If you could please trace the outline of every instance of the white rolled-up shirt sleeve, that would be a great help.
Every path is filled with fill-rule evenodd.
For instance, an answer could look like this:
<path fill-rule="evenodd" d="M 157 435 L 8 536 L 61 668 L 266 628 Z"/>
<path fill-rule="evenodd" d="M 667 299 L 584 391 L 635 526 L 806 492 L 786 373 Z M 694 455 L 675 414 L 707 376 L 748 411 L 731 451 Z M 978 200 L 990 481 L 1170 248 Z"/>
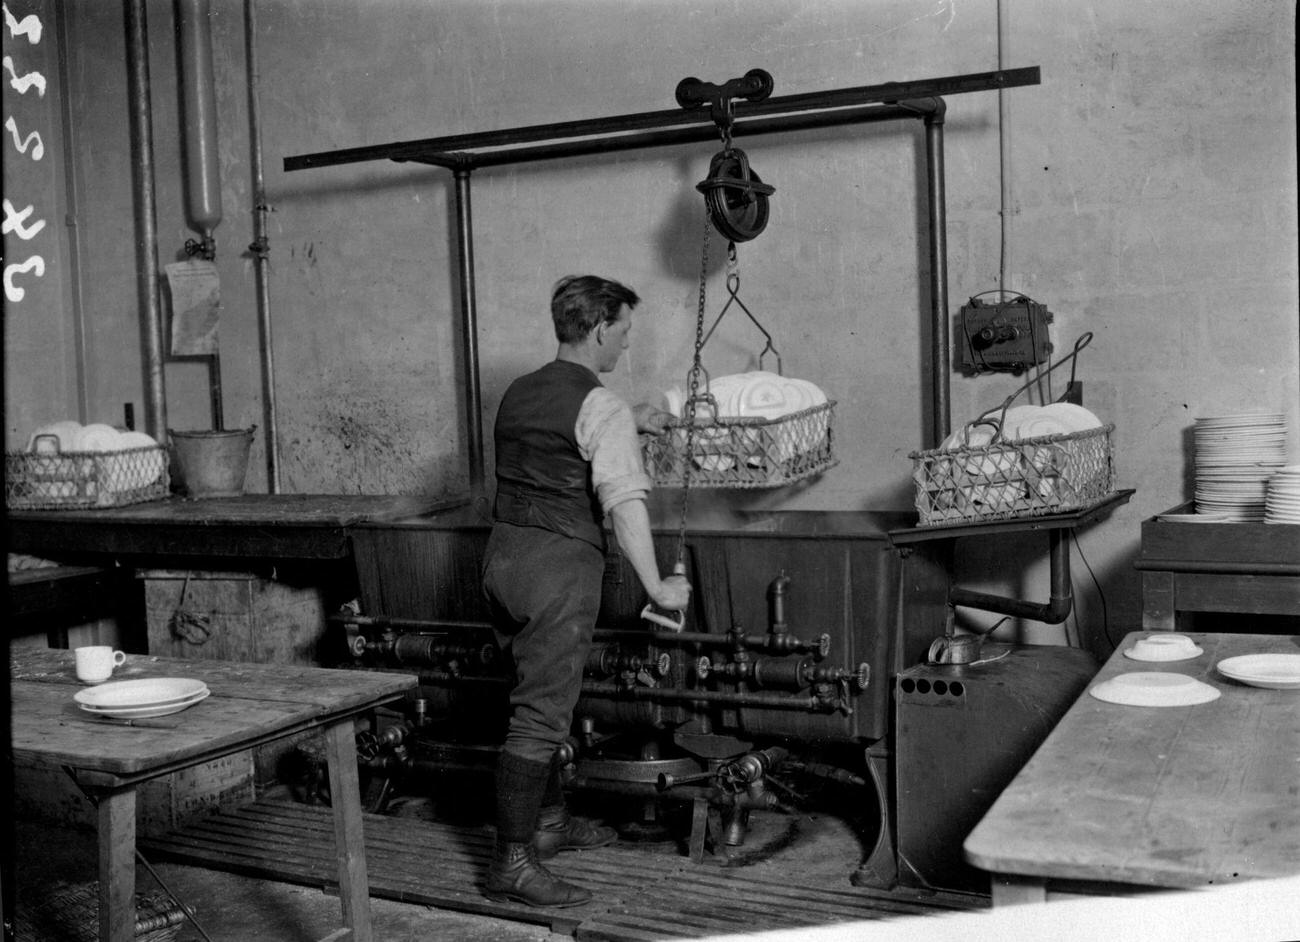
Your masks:
<path fill-rule="evenodd" d="M 646 498 L 653 484 L 644 468 L 640 444 L 632 411 L 620 397 L 604 387 L 597 387 L 590 392 L 582 404 L 575 425 L 575 435 L 582 457 L 591 464 L 593 485 L 604 513 L 627 500 Z"/>

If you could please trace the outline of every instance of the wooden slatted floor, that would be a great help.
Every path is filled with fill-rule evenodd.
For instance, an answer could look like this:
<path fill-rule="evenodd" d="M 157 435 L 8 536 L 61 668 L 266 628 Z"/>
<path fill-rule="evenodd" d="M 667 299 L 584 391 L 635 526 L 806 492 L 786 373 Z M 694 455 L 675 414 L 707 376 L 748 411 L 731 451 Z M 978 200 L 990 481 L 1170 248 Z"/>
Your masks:
<path fill-rule="evenodd" d="M 489 901 L 479 891 L 491 857 L 493 839 L 490 829 L 461 827 L 409 818 L 365 815 L 365 834 L 371 894 L 375 897 L 541 925 L 584 942 L 642 942 L 895 917 L 984 906 L 979 897 L 943 892 L 898 896 L 850 886 L 847 871 L 841 884 L 829 886 L 823 878 L 800 883 L 799 873 L 781 873 L 779 867 L 730 867 L 692 863 L 685 857 L 627 845 L 561 855 L 546 864 L 554 873 L 591 889 L 596 898 L 587 905 L 560 911 Z M 336 886 L 333 827 L 330 809 L 270 797 L 231 811 L 216 813 L 168 835 L 140 841 L 149 857 L 330 890 Z"/>

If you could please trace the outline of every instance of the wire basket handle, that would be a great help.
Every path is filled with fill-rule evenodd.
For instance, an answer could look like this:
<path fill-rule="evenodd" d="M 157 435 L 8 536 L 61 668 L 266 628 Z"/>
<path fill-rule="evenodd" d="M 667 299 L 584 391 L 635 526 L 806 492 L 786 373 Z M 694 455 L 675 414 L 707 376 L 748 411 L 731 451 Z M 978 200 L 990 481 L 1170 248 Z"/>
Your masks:
<path fill-rule="evenodd" d="M 1000 441 L 1006 413 L 1010 406 L 1021 394 L 1040 381 L 1046 375 L 1067 363 L 1071 363 L 1071 382 L 1074 381 L 1077 358 L 1083 349 L 1089 345 L 1093 338 L 1093 333 L 1089 331 L 1081 335 L 1075 342 L 1070 352 L 1017 388 L 998 405 L 980 414 L 981 415 L 968 426 L 989 425 L 995 428 L 992 444 Z M 998 413 L 998 417 L 993 420 L 992 413 Z"/>
<path fill-rule="evenodd" d="M 742 310 L 753 324 L 762 334 L 765 339 L 765 345 L 758 357 L 759 368 L 763 368 L 764 358 L 770 351 L 776 358 L 778 375 L 783 375 L 783 367 L 780 353 L 774 347 L 771 335 L 739 297 L 740 279 L 736 259 L 735 242 L 730 242 L 728 246 L 728 272 L 726 282 L 729 298 L 700 343 L 701 348 L 706 344 L 734 302 Z"/>

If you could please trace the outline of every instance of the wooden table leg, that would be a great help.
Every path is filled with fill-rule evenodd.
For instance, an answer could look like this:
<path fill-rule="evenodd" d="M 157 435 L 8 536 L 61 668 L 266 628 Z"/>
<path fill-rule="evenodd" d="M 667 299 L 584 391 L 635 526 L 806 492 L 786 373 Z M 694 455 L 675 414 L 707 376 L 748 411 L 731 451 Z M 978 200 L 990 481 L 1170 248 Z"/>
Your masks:
<path fill-rule="evenodd" d="M 992 896 L 991 903 L 993 907 L 1046 902 L 1046 882 L 1043 878 L 1002 874 L 993 874 L 992 879 Z"/>
<path fill-rule="evenodd" d="M 325 732 L 331 800 L 333 812 L 340 895 L 344 925 L 351 930 L 350 939 L 354 942 L 373 942 L 363 828 L 353 720 L 348 718 L 332 724 Z M 343 937 L 333 934 L 330 939 Z"/>
<path fill-rule="evenodd" d="M 136 792 L 134 786 L 124 789 L 101 793 L 97 797 L 97 824 L 99 891 L 98 895 L 99 935 L 101 942 L 132 942 L 136 937 L 135 874 L 136 822 Z"/>

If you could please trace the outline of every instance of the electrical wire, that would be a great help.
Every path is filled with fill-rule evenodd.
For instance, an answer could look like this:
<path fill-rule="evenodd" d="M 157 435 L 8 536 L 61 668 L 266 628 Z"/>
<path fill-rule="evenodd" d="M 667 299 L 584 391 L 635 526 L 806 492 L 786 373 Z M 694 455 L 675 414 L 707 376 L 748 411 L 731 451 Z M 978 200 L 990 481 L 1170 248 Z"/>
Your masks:
<path fill-rule="evenodd" d="M 1092 579 L 1100 604 L 1102 612 L 1102 626 L 1104 635 L 1113 652 L 1117 646 L 1111 635 L 1109 625 L 1108 610 L 1105 596 L 1098 579 L 1084 554 L 1076 532 L 1071 529 L 1071 537 L 1080 558 Z"/>

